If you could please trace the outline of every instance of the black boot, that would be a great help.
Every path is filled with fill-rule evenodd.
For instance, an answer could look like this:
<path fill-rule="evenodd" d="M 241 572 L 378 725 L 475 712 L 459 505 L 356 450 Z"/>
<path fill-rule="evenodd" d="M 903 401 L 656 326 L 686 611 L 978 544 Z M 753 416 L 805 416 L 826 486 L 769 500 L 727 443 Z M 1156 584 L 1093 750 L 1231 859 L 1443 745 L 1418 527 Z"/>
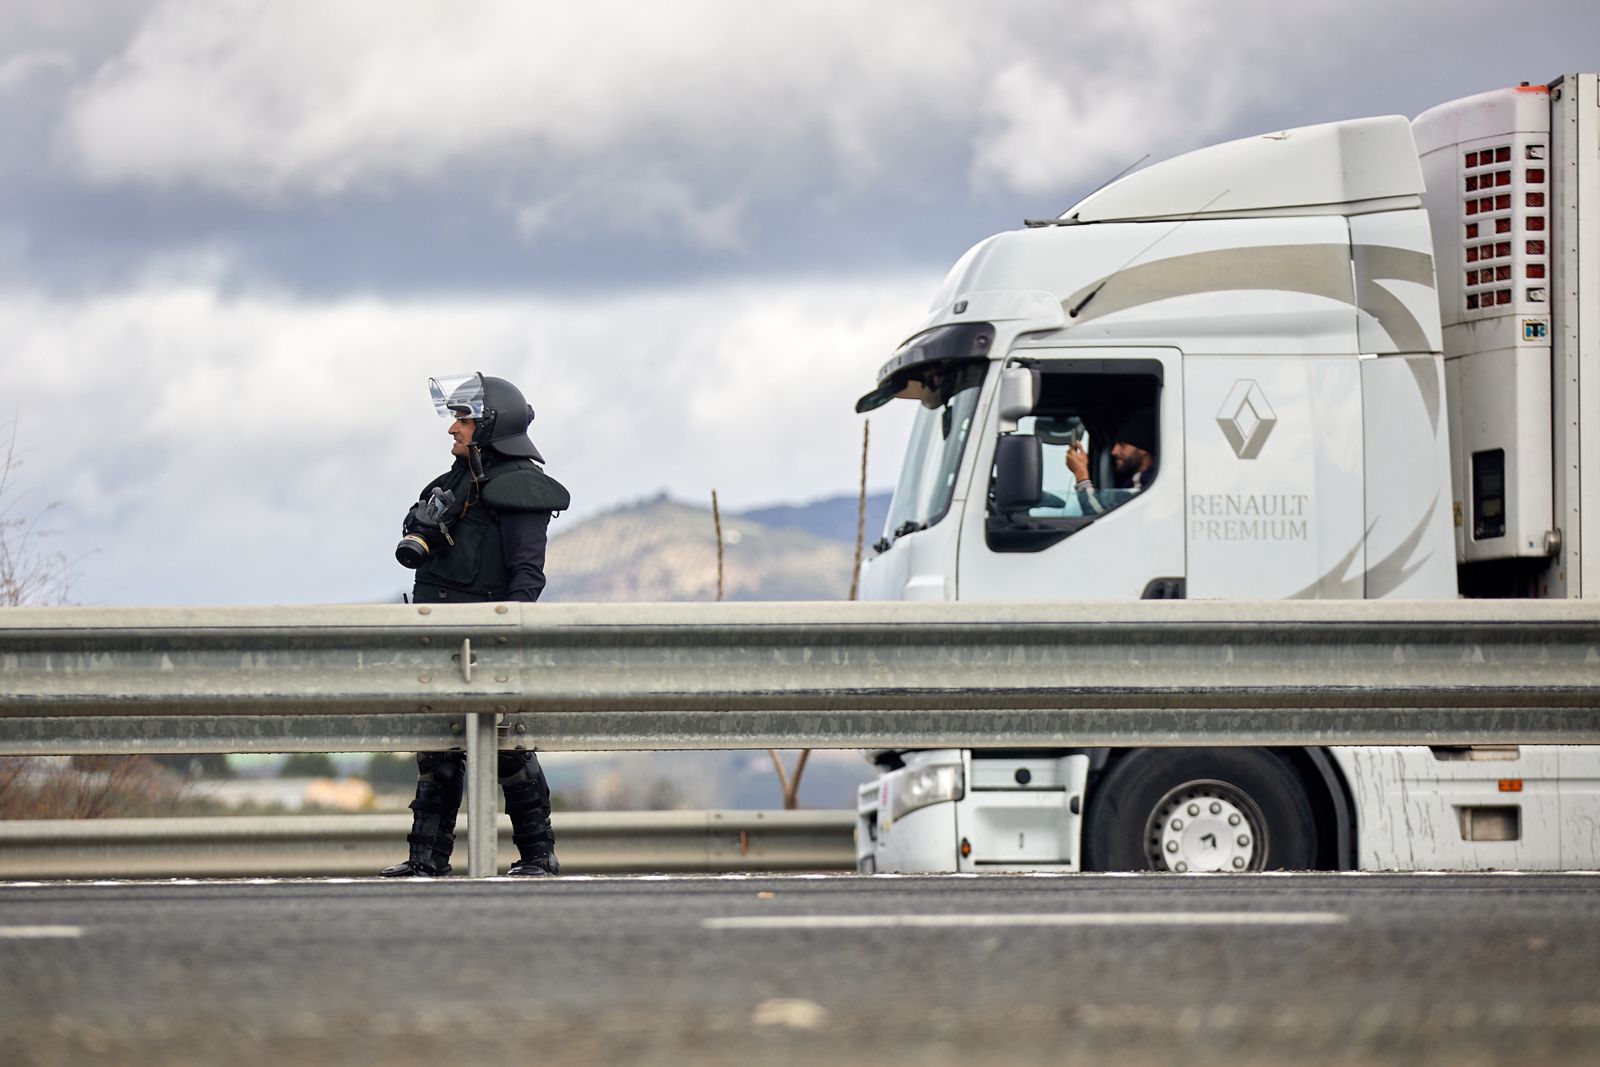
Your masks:
<path fill-rule="evenodd" d="M 419 754 L 418 761 L 420 774 L 416 795 L 410 806 L 414 814 L 412 831 L 406 836 L 410 851 L 407 860 L 383 869 L 380 874 L 386 877 L 444 877 L 451 873 L 450 857 L 453 849 L 455 825 L 464 790 L 461 755 L 457 753 Z"/>
<path fill-rule="evenodd" d="M 512 823 L 513 839 L 521 858 L 510 866 L 507 874 L 515 876 L 542 876 L 559 874 L 560 865 L 555 853 L 555 839 L 550 820 L 551 804 L 548 784 L 536 757 L 526 752 L 502 752 L 500 765 L 501 781 L 507 812 Z"/>

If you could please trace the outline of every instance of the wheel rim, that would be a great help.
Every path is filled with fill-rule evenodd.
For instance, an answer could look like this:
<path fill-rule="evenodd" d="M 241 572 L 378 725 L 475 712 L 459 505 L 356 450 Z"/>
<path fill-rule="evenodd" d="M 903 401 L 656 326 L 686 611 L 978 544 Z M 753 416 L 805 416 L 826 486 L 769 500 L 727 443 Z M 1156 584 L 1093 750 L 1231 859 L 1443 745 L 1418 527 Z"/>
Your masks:
<path fill-rule="evenodd" d="M 1266 864 L 1269 842 L 1265 819 L 1256 803 L 1241 789 L 1217 780 L 1195 780 L 1183 784 L 1166 793 L 1152 810 L 1145 829 L 1146 857 L 1152 869 L 1179 872 L 1263 870 Z"/>

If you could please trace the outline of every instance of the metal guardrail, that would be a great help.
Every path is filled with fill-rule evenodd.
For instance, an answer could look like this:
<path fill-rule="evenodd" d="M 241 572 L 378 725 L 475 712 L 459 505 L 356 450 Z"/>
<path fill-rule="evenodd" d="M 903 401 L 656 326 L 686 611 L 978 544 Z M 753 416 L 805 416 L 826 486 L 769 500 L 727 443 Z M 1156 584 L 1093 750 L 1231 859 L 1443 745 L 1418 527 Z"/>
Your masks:
<path fill-rule="evenodd" d="M 230 609 L 12 609 L 0 611 L 0 754 L 130 751 L 468 750 L 470 811 L 493 810 L 493 748 L 584 749 L 1321 744 L 1600 743 L 1600 603 L 1596 602 L 1373 602 L 978 604 L 413 605 Z M 488 871 L 493 845 L 485 831 L 470 839 L 471 870 Z"/>
<path fill-rule="evenodd" d="M 0 821 L 0 880 L 204 877 L 362 877 L 404 857 L 409 815 L 300 815 L 296 816 Z M 627 813 L 557 813 L 553 820 L 565 874 L 854 870 L 853 813 L 846 811 L 666 811 Z M 504 870 L 516 857 L 508 818 L 498 817 L 498 869 Z"/>
<path fill-rule="evenodd" d="M 1600 741 L 1600 602 L 1350 602 L 1063 604 L 775 604 L 366 606 L 234 609 L 0 609 L 0 743 L 6 752 L 92 750 L 97 739 L 282 751 L 301 739 L 295 729 L 326 716 L 331 733 L 377 751 L 462 742 L 461 712 L 503 714 L 507 745 L 522 741 L 546 750 L 1010 744 L 1122 744 L 1159 737 L 1177 744 L 1467 741 L 1491 734 L 1522 743 Z"/>

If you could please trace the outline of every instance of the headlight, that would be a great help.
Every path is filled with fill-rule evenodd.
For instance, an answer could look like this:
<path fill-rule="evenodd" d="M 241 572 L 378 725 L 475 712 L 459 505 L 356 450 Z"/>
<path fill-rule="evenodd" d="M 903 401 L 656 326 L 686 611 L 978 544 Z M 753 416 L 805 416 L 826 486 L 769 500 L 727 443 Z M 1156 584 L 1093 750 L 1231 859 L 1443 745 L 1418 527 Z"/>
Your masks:
<path fill-rule="evenodd" d="M 960 800 L 964 794 L 963 774 L 960 764 L 945 764 L 908 769 L 895 776 L 891 801 L 893 818 L 897 820 L 910 812 L 937 802 Z"/>

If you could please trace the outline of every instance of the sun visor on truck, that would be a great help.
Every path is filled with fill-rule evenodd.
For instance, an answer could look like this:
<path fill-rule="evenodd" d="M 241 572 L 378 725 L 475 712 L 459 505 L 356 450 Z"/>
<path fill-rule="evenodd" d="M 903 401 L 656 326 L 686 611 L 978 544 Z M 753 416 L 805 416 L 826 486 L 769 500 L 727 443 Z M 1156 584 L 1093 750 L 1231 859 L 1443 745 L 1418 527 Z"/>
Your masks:
<path fill-rule="evenodd" d="M 988 323 L 958 323 L 936 327 L 915 336 L 902 345 L 878 372 L 879 386 L 856 401 L 856 412 L 864 413 L 882 406 L 899 394 L 912 382 L 920 380 L 922 373 L 931 371 L 939 366 L 988 358 L 993 345 L 994 327 Z"/>

